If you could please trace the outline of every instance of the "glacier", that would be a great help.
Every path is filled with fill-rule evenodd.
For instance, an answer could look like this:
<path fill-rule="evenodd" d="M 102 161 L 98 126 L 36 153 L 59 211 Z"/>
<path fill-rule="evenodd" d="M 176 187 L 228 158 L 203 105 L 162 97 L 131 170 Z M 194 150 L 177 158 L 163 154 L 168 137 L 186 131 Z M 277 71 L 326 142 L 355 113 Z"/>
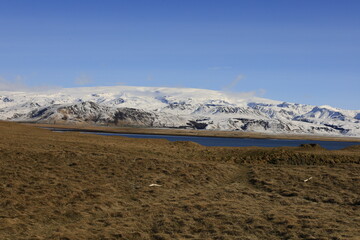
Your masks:
<path fill-rule="evenodd" d="M 110 87 L 94 87 L 66 88 L 38 91 L 0 91 L 0 119 L 10 121 L 59 124 L 93 125 L 146 127 L 177 128 L 255 132 L 274 134 L 307 134 L 333 136 L 341 136 L 360 137 L 360 110 L 347 110 L 326 106 L 317 106 L 279 101 L 256 97 L 245 94 L 192 88 L 138 87 L 124 86 L 112 86 Z"/>

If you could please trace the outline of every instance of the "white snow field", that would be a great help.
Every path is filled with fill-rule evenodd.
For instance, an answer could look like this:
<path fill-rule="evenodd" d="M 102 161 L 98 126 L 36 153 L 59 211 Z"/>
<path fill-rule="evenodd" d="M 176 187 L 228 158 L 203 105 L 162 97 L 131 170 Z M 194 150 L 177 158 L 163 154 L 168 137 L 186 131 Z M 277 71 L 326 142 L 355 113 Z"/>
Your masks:
<path fill-rule="evenodd" d="M 245 131 L 266 133 L 307 134 L 334 136 L 349 136 L 360 137 L 360 110 L 346 110 L 325 106 L 316 106 L 284 102 L 255 97 L 249 97 L 244 94 L 229 93 L 225 92 L 201 89 L 181 88 L 147 87 L 113 86 L 111 87 L 96 87 L 68 88 L 44 91 L 20 92 L 0 91 L 0 119 L 14 121 L 24 121 L 46 123 L 90 124 L 105 125 L 155 127 L 188 128 L 215 130 L 224 130 Z"/>

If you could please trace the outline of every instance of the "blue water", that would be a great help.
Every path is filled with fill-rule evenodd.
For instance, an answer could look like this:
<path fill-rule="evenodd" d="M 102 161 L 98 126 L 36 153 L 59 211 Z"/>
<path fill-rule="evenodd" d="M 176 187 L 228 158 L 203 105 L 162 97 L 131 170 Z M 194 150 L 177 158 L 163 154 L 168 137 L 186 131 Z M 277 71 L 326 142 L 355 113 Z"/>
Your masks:
<path fill-rule="evenodd" d="M 109 136 L 122 136 L 134 138 L 161 139 L 166 139 L 170 141 L 190 141 L 198 143 L 205 146 L 214 146 L 237 147 L 246 147 L 250 146 L 265 147 L 298 146 L 301 144 L 307 144 L 314 143 L 318 144 L 327 149 L 332 150 L 336 150 L 344 148 L 353 145 L 360 145 L 360 142 L 351 142 L 329 141 L 302 140 L 295 140 L 273 139 L 264 139 L 242 138 L 233 138 L 211 137 L 182 136 L 168 135 L 161 135 L 139 134 L 133 134 L 111 133 L 89 132 L 82 132 L 82 133 L 102 135 Z"/>

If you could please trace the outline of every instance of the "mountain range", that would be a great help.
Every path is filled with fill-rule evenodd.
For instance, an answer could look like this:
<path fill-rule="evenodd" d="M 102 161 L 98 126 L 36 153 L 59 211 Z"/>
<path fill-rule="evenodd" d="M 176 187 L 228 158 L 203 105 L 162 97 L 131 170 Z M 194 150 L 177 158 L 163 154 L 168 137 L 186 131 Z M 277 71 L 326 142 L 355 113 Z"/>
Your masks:
<path fill-rule="evenodd" d="M 307 134 L 339 136 L 349 136 L 360 137 L 360 110 L 347 110 L 326 106 L 317 106 L 271 100 L 252 96 L 246 94 L 187 88 L 140 87 L 120 86 L 112 87 L 96 87 L 66 88 L 53 90 L 33 91 L 0 91 L 0 120 L 60 124 L 83 124 L 117 126 L 176 128 L 185 128 L 215 130 L 244 131 L 277 134 Z"/>

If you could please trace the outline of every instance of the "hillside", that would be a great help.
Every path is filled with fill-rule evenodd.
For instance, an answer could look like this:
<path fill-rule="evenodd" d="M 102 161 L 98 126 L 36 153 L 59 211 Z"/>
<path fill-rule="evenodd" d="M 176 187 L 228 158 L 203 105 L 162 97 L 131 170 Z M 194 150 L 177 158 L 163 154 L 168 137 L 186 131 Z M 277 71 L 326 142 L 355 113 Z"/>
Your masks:
<path fill-rule="evenodd" d="M 96 87 L 59 89 L 50 91 L 34 92 L 10 92 L 0 91 L 0 119 L 14 121 L 60 124 L 128 126 L 203 129 L 212 130 L 229 130 L 243 132 L 253 132 L 277 134 L 308 134 L 334 136 L 360 136 L 360 110 L 344 110 L 326 106 L 316 106 L 276 101 L 239 94 L 199 89 L 139 87 L 115 86 L 117 87 Z"/>

